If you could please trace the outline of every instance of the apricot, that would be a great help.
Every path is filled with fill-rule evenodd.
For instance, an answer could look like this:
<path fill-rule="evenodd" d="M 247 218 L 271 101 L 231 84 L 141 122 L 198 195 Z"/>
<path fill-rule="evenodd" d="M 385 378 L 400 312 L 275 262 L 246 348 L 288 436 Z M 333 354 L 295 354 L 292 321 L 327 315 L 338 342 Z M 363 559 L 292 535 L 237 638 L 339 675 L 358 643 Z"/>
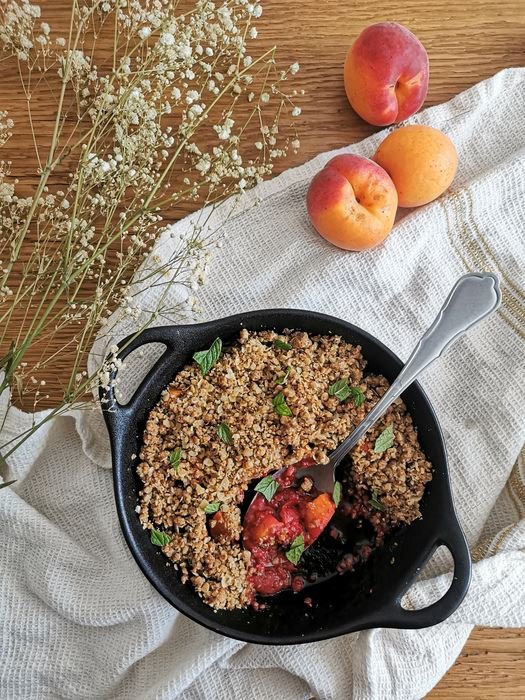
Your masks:
<path fill-rule="evenodd" d="M 371 124 L 379 126 L 383 126 L 404 120 L 416 112 L 421 106 L 426 98 L 429 76 L 428 56 L 424 47 L 417 37 L 404 26 L 391 22 L 384 22 L 369 26 L 361 33 L 347 53 L 344 68 L 344 83 L 349 102 L 358 115 Z"/>
<path fill-rule="evenodd" d="M 450 138 L 437 129 L 422 125 L 410 125 L 396 129 L 383 140 L 374 156 L 374 161 L 388 172 L 398 192 L 399 207 L 414 207 L 426 204 L 437 198 L 450 186 L 456 173 L 458 161 L 457 152 Z"/>
<path fill-rule="evenodd" d="M 309 541 L 315 540 L 325 528 L 333 516 L 336 509 L 335 503 L 328 493 L 322 493 L 314 499 L 306 504 L 303 517 L 305 527 L 309 535 Z"/>
<path fill-rule="evenodd" d="M 231 519 L 228 519 L 224 512 L 219 511 L 214 514 L 210 520 L 210 533 L 213 539 L 221 543 L 228 543 L 234 541 L 236 537 Z"/>
<path fill-rule="evenodd" d="M 283 523 L 268 512 L 260 513 L 256 524 L 250 536 L 249 541 L 256 544 L 272 542 L 277 534 L 283 528 Z"/>
<path fill-rule="evenodd" d="M 391 179 L 384 169 L 369 159 L 351 154 L 344 154 L 333 158 L 314 176 L 307 194 L 307 210 L 312 223 L 320 235 L 333 244 L 343 249 L 357 251 L 368 249 L 378 245 L 387 237 L 392 228 L 397 208 L 397 192 Z"/>

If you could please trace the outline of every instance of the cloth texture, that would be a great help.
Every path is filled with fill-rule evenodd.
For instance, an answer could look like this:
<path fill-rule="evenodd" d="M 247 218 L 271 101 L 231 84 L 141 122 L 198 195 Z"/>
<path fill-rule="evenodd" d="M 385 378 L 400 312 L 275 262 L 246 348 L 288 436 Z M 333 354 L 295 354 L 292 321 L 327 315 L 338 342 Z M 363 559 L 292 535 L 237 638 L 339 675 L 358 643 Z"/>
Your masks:
<path fill-rule="evenodd" d="M 457 278 L 468 271 L 493 271 L 500 275 L 504 299 L 500 310 L 471 331 L 424 373 L 421 380 L 445 432 L 456 508 L 474 558 L 472 586 L 462 606 L 446 622 L 424 630 L 374 629 L 323 642 L 291 647 L 247 645 L 210 632 L 177 613 L 148 583 L 129 553 L 119 528 L 113 497 L 109 445 L 100 410 L 74 411 L 50 421 L 11 457 L 4 479 L 18 479 L 14 486 L 0 491 L 0 695 L 4 700 L 72 698 L 161 699 L 195 700 L 209 698 L 361 700 L 422 698 L 452 665 L 475 625 L 525 626 L 525 419 L 525 124 L 525 68 L 503 71 L 440 106 L 429 108 L 408 120 L 440 128 L 453 139 L 459 154 L 459 171 L 449 192 L 427 206 L 402 212 L 391 235 L 379 249 L 353 255 L 334 248 L 317 235 L 308 221 L 304 199 L 311 177 L 335 154 L 349 152 L 371 157 L 386 131 L 379 132 L 358 144 L 324 154 L 261 185 L 245 195 L 233 211 L 231 201 L 206 214 L 207 226 L 225 237 L 213 253 L 207 280 L 199 295 L 202 321 L 258 308 L 287 307 L 310 309 L 341 317 L 374 334 L 404 360 L 432 320 Z M 423 607 L 445 593 L 450 579 L 450 557 L 439 549 L 409 593 L 409 604 Z M 154 253 L 166 260 L 199 213 L 181 221 L 159 240 Z M 33 416 L 12 409 L 3 428 L 2 443 L 32 424 Z M 128 369 L 129 383 L 143 375 L 148 354 Z M 94 345 L 92 367 L 107 348 L 107 339 Z M 160 288 L 143 289 L 141 300 L 153 301 Z M 132 321 L 118 325 L 116 340 L 133 328 Z"/>

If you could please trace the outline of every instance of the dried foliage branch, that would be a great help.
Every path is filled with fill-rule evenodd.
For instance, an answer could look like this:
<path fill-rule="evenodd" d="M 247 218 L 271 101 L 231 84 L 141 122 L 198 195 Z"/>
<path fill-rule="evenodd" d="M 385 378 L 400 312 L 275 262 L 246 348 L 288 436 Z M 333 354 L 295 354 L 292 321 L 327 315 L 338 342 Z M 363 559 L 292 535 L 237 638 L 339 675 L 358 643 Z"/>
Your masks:
<path fill-rule="evenodd" d="M 299 68 L 296 63 L 283 71 L 276 66 L 275 47 L 256 55 L 247 48 L 258 36 L 255 24 L 263 9 L 244 0 L 196 1 L 186 7 L 170 0 L 72 0 L 68 34 L 56 37 L 38 7 L 27 0 L 9 0 L 0 7 L 0 61 L 15 61 L 24 96 L 38 170 L 34 184 L 19 182 L 8 161 L 0 161 L 0 395 L 20 396 L 35 409 L 45 396 L 46 373 L 57 356 L 55 338 L 67 328 L 70 340 L 58 351 L 74 355 L 72 370 L 54 409 L 36 422 L 29 431 L 0 447 L 6 458 L 40 425 L 72 406 L 83 405 L 107 368 L 88 374 L 85 357 L 96 335 L 111 337 L 110 317 L 115 308 L 135 320 L 137 332 L 160 317 L 176 320 L 178 312 L 196 306 L 195 289 L 202 283 L 211 250 L 217 241 L 200 222 L 174 242 L 170 260 L 161 260 L 149 252 L 166 223 L 166 213 L 189 211 L 202 204 L 215 204 L 231 194 L 241 194 L 271 172 L 274 162 L 299 146 L 291 119 L 301 113 L 283 84 Z M 141 309 L 129 287 L 135 269 L 147 258 L 139 284 L 178 285 L 183 291 L 180 308 L 166 308 L 163 293 L 154 309 Z M 56 111 L 50 136 L 36 133 L 34 107 L 42 90 L 56 93 Z M 6 110 L 0 113 L 0 148 L 16 135 L 16 126 Z M 57 188 L 60 175 L 67 184 Z"/>

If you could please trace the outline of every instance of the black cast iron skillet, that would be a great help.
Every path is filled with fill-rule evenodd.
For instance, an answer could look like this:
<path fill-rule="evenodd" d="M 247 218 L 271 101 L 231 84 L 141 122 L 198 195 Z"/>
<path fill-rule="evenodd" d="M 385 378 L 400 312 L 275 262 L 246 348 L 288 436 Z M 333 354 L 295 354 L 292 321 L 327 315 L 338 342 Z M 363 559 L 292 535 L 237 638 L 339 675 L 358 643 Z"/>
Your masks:
<path fill-rule="evenodd" d="M 402 369 L 402 362 L 386 347 L 372 336 L 351 324 L 333 317 L 308 311 L 276 309 L 250 312 L 203 324 L 157 327 L 146 330 L 132 341 L 122 340 L 119 357 L 123 359 L 136 349 L 148 343 L 163 343 L 167 349 L 146 376 L 127 405 L 118 404 L 112 388 L 100 391 L 111 442 L 116 503 L 121 526 L 128 545 L 141 570 L 161 595 L 190 618 L 214 631 L 243 641 L 270 644 L 292 644 L 317 641 L 360 630 L 375 627 L 420 628 L 439 623 L 452 614 L 463 600 L 470 582 L 471 566 L 469 551 L 455 513 L 451 495 L 443 435 L 433 409 L 418 383 L 414 384 L 402 395 L 417 428 L 421 446 L 433 466 L 433 477 L 426 490 L 421 504 L 422 518 L 396 533 L 355 572 L 331 577 L 306 590 L 315 602 L 311 609 L 304 604 L 305 593 L 284 592 L 268 599 L 266 610 L 214 611 L 202 602 L 190 584 L 182 584 L 174 567 L 166 565 L 168 559 L 149 541 L 149 533 L 142 528 L 135 510 L 141 485 L 135 469 L 147 415 L 158 401 L 162 391 L 197 350 L 206 349 L 217 336 L 227 343 L 236 339 L 241 329 L 300 329 L 315 334 L 338 334 L 351 343 L 361 345 L 368 372 L 383 374 L 391 382 Z M 406 610 L 399 603 L 439 544 L 444 545 L 451 551 L 454 562 L 454 575 L 449 589 L 441 599 L 422 610 Z"/>

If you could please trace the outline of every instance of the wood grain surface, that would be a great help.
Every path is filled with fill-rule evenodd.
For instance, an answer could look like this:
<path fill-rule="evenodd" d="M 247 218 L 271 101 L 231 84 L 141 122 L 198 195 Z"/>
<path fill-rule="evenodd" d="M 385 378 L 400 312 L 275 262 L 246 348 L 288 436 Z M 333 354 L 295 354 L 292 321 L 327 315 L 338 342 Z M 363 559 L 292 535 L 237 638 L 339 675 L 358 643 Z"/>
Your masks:
<path fill-rule="evenodd" d="M 298 60 L 302 68 L 294 84 L 306 93 L 299 101 L 303 111 L 298 123 L 302 146 L 299 153 L 280 165 L 277 171 L 298 164 L 323 151 L 360 140 L 374 131 L 373 127 L 362 122 L 349 108 L 342 84 L 342 65 L 347 48 L 363 27 L 374 22 L 388 20 L 401 22 L 417 34 L 427 48 L 430 59 L 430 87 L 425 107 L 446 101 L 461 91 L 505 68 L 525 64 L 525 0 L 469 0 L 455 3 L 448 0 L 405 0 L 401 4 L 390 0 L 321 0 L 263 0 L 264 14 L 259 23 L 259 44 L 262 49 L 276 43 L 283 66 Z M 525 698 L 525 630 L 476 629 L 457 662 L 428 697 L 435 698 Z M 5 156 L 12 161 L 12 171 L 24 182 L 30 184 L 37 180 L 29 130 L 22 129 L 11 142 Z M 9 69 L 4 62 L 0 84 L 0 105 L 8 107 L 15 122 L 24 109 L 24 101 L 15 70 Z M 70 5 L 68 0 L 42 0 L 43 18 L 58 29 L 65 27 Z M 46 380 L 50 400 L 57 396 L 68 369 L 68 354 L 58 356 Z M 50 95 L 48 101 L 42 98 L 35 113 L 35 128 L 41 132 L 47 132 L 54 118 L 55 98 Z M 57 338 L 57 349 L 68 339 Z"/>

